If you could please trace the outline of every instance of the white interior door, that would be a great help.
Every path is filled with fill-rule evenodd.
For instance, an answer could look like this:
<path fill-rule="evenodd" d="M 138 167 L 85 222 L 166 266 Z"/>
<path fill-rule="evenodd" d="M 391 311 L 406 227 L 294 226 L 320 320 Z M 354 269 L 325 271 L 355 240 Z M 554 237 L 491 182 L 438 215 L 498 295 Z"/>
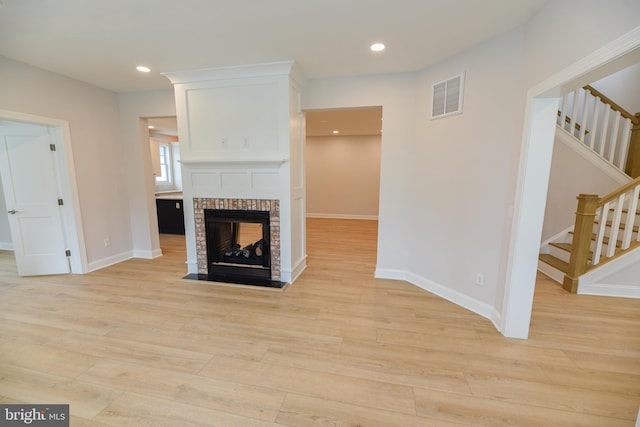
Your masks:
<path fill-rule="evenodd" d="M 56 171 L 55 153 L 49 146 L 55 142 L 47 127 L 27 124 L 17 124 L 6 126 L 0 126 L 0 171 L 5 197 L 18 272 L 22 276 L 60 274 L 69 273 L 69 264 L 66 252 L 66 243 L 59 202 L 59 189 Z"/>

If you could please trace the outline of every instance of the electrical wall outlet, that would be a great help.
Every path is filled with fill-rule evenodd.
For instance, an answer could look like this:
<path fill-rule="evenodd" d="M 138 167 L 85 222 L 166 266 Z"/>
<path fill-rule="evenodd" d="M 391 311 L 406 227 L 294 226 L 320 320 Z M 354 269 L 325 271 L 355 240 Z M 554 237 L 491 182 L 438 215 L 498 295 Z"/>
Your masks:
<path fill-rule="evenodd" d="M 481 273 L 477 273 L 476 275 L 475 284 L 479 286 L 485 285 L 484 284 L 484 275 Z"/>
<path fill-rule="evenodd" d="M 110 238 L 105 238 L 104 241 L 104 245 L 105 247 L 109 247 L 111 245 Z"/>

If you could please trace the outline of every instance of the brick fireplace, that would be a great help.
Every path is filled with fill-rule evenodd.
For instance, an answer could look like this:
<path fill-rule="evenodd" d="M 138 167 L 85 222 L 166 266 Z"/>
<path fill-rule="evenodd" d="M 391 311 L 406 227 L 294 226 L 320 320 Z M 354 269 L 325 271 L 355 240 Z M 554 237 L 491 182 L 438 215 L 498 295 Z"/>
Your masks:
<path fill-rule="evenodd" d="M 205 218 L 205 210 L 227 210 L 250 211 L 264 211 L 269 212 L 270 224 L 269 232 L 270 236 L 270 255 L 271 281 L 278 282 L 281 280 L 280 228 L 280 214 L 279 201 L 271 199 L 267 200 L 263 199 L 201 198 L 193 198 L 194 213 L 196 250 L 198 275 L 209 275 L 209 269 L 207 251 L 207 240 Z"/>

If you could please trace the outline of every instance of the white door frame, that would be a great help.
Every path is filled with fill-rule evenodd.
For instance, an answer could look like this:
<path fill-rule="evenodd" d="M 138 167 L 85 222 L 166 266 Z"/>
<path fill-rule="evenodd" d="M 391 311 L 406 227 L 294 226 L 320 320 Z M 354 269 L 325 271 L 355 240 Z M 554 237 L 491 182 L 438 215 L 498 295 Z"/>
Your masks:
<path fill-rule="evenodd" d="M 640 61 L 640 26 L 629 32 L 532 88 L 527 92 L 527 98 L 522 148 L 517 183 L 506 276 L 505 289 L 501 313 L 494 313 L 493 321 L 506 337 L 526 339 L 528 335 L 532 308 L 539 249 L 543 222 L 555 128 L 555 120 L 558 100 L 561 93 L 568 92 Z"/>
<path fill-rule="evenodd" d="M 62 195 L 66 208 L 62 218 L 68 245 L 71 252 L 70 261 L 71 273 L 82 274 L 89 272 L 81 215 L 71 142 L 69 121 L 28 114 L 4 110 L 0 110 L 0 119 L 10 121 L 46 126 L 52 128 L 56 142 L 61 145 L 59 150 L 62 155 L 57 157 L 57 170 L 61 175 L 60 180 Z"/>

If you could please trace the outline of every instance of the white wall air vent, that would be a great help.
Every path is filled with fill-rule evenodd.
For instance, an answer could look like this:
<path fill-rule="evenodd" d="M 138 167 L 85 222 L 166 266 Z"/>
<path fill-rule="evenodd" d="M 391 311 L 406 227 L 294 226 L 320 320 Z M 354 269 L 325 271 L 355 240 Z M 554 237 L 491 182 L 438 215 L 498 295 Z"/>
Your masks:
<path fill-rule="evenodd" d="M 433 96 L 432 113 L 431 118 L 434 119 L 462 113 L 464 78 L 464 72 L 454 77 L 438 82 L 433 85 Z"/>

